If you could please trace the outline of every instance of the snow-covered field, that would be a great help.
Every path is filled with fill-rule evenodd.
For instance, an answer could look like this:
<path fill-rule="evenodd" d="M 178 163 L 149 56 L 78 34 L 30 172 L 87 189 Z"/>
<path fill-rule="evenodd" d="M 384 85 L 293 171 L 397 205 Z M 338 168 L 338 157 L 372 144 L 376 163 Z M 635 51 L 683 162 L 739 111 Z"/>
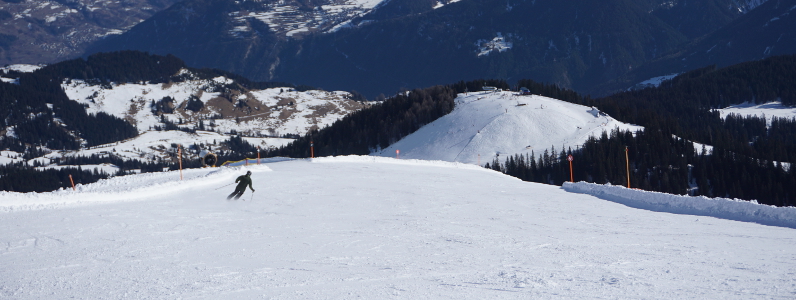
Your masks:
<path fill-rule="evenodd" d="M 723 118 L 731 114 L 737 114 L 743 116 L 756 116 L 765 118 L 769 124 L 774 117 L 781 118 L 792 118 L 796 117 L 796 107 L 790 107 L 782 105 L 782 103 L 778 101 L 762 104 L 746 103 L 735 105 L 722 109 L 718 110 Z"/>
<path fill-rule="evenodd" d="M 468 164 L 369 157 L 340 157 L 309 160 L 293 160 L 236 168 L 186 170 L 182 182 L 177 172 L 152 173 L 117 177 L 70 190 L 36 194 L 0 193 L 0 228 L 0 298 L 9 299 L 452 299 L 687 299 L 793 299 L 796 295 L 796 237 L 794 229 L 702 216 L 656 212 L 635 208 L 583 194 L 569 193 L 559 187 L 526 182 Z M 246 193 L 239 201 L 225 201 L 235 177 L 251 169 L 256 193 Z"/>
<path fill-rule="evenodd" d="M 456 107 L 453 112 L 429 124 L 387 148 L 374 153 L 374 155 L 395 157 L 397 149 L 401 158 L 453 161 L 482 165 L 493 160 L 498 153 L 503 158 L 516 154 L 529 154 L 533 151 L 537 156 L 554 146 L 558 152 L 564 147 L 575 149 L 583 145 L 590 136 L 596 136 L 614 129 L 637 131 L 644 128 L 620 122 L 594 108 L 536 95 L 528 96 L 517 95 L 516 92 L 503 91 L 501 92 L 478 92 L 460 95 L 456 100 Z"/>

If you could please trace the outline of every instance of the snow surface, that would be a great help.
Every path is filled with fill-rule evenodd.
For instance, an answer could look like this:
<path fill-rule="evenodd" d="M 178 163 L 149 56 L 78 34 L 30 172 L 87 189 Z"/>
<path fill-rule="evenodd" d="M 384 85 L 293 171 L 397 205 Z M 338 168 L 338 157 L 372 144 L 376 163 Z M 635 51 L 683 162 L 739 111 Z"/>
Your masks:
<path fill-rule="evenodd" d="M 724 118 L 730 114 L 737 114 L 743 116 L 752 116 L 765 117 L 769 125 L 774 117 L 783 118 L 792 118 L 796 117 L 796 107 L 790 107 L 782 105 L 782 102 L 777 101 L 761 104 L 756 104 L 749 102 L 737 105 L 735 105 L 719 110 L 721 117 Z"/>
<path fill-rule="evenodd" d="M 514 92 L 502 91 L 500 92 L 478 92 L 459 95 L 456 99 L 456 106 L 453 112 L 429 124 L 387 148 L 374 152 L 373 155 L 395 157 L 396 149 L 400 151 L 399 157 L 404 158 L 451 161 L 482 165 L 493 160 L 499 152 L 501 162 L 508 155 L 533 153 L 539 155 L 554 146 L 558 152 L 564 147 L 575 149 L 583 145 L 590 136 L 597 136 L 615 129 L 638 131 L 644 127 L 622 123 L 600 112 L 595 108 L 579 105 L 537 95 L 523 96 Z"/>
<path fill-rule="evenodd" d="M 77 188 L 47 193 L 0 193 L 0 226 L 4 229 L 0 239 L 0 298 L 13 299 L 75 298 L 118 299 L 505 299 L 596 298 L 668 299 L 697 298 L 732 299 L 792 299 L 796 293 L 796 237 L 793 229 L 710 217 L 656 212 L 627 206 L 584 194 L 569 193 L 556 186 L 524 182 L 493 171 L 466 164 L 371 157 L 344 157 L 286 161 L 245 167 L 185 170 L 182 182 L 177 172 L 151 173 L 117 177 Z M 238 201 L 225 201 L 235 177 L 251 169 L 255 194 L 247 193 Z M 720 205 L 715 210 L 732 209 L 733 205 Z"/>

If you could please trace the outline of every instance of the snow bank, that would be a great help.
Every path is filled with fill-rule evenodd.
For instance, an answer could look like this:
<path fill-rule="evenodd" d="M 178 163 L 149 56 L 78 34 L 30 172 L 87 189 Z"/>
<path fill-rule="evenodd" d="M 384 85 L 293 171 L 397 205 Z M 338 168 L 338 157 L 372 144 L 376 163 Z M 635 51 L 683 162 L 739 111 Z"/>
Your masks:
<path fill-rule="evenodd" d="M 94 203 L 105 203 L 129 201 L 140 201 L 154 198 L 167 194 L 177 194 L 199 188 L 222 186 L 233 181 L 236 177 L 249 170 L 254 173 L 272 171 L 269 167 L 262 165 L 251 165 L 244 167 L 235 167 L 192 169 L 183 170 L 183 180 L 180 180 L 179 171 L 148 173 L 114 177 L 86 185 L 76 184 L 76 191 L 69 188 L 51 192 L 37 193 L 24 193 L 0 191 L 0 212 L 7 212 L 25 210 L 36 210 L 57 208 L 67 206 L 84 205 Z"/>
<path fill-rule="evenodd" d="M 576 193 L 588 194 L 599 198 L 637 208 L 661 212 L 707 216 L 738 221 L 751 222 L 767 225 L 792 228 L 796 228 L 796 207 L 776 207 L 743 200 L 733 199 L 684 196 L 655 192 L 631 189 L 620 186 L 604 185 L 583 182 L 573 183 L 567 182 L 561 187 L 566 191 Z"/>

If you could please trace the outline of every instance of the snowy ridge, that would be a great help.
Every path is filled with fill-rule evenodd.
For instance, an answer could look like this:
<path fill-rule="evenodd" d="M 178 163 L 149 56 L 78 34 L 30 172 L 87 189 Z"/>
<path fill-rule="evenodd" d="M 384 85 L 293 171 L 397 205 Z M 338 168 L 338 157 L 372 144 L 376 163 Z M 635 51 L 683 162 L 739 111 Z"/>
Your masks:
<path fill-rule="evenodd" d="M 755 201 L 750 201 L 734 199 L 685 196 L 631 189 L 621 186 L 604 185 L 582 182 L 572 183 L 567 181 L 562 187 L 565 191 L 592 195 L 602 199 L 620 203 L 631 207 L 661 212 L 706 216 L 738 221 L 751 222 L 767 225 L 792 228 L 796 228 L 796 207 L 778 207 L 760 204 Z"/>
<path fill-rule="evenodd" d="M 25 210 L 55 209 L 67 206 L 84 205 L 95 203 L 106 203 L 130 201 L 140 201 L 160 197 L 164 195 L 183 193 L 187 191 L 209 185 L 215 185 L 232 180 L 241 173 L 250 170 L 254 173 L 271 171 L 266 165 L 251 165 L 246 167 L 234 168 L 184 169 L 182 182 L 178 171 L 139 174 L 124 176 L 119 176 L 101 180 L 95 183 L 85 185 L 77 184 L 74 191 L 70 188 L 50 192 L 38 193 L 23 193 L 0 191 L 0 212 L 7 212 Z"/>

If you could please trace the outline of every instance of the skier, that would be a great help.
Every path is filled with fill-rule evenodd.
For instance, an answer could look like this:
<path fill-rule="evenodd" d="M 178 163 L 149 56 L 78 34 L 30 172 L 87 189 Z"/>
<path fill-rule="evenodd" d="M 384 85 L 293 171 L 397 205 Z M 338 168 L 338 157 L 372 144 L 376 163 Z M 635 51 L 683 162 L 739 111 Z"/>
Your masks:
<path fill-rule="evenodd" d="M 239 184 L 236 187 L 235 191 L 227 197 L 228 200 L 235 196 L 235 200 L 239 199 L 245 191 L 246 186 L 249 185 L 248 186 L 252 191 L 252 192 L 256 191 L 252 188 L 252 181 L 250 177 L 251 173 L 251 171 L 247 171 L 246 175 L 241 175 L 234 181 Z"/>

